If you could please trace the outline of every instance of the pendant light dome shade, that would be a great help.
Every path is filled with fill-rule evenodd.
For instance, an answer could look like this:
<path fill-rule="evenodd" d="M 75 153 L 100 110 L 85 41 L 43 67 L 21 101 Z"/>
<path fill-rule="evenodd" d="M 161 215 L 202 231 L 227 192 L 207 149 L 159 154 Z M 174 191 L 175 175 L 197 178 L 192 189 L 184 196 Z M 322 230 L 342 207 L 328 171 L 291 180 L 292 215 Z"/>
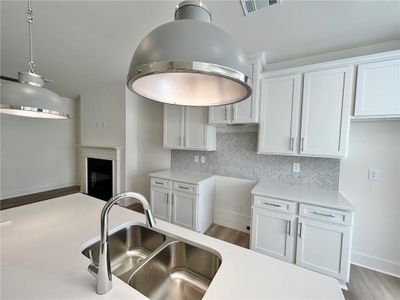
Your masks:
<path fill-rule="evenodd" d="M 0 85 L 1 92 L 0 105 L 0 113 L 35 118 L 58 119 L 69 119 L 69 114 L 63 112 L 58 109 L 62 107 L 62 101 L 59 96 L 44 87 L 46 80 L 41 76 L 35 73 L 34 69 L 35 65 L 33 58 L 32 25 L 34 20 L 33 12 L 31 4 L 31 0 L 28 0 L 28 4 L 26 14 L 26 19 L 28 24 L 29 34 L 29 55 L 28 72 L 18 72 L 18 79 L 10 78 L 5 76 L 1 76 L 1 79 L 5 79 L 11 81 L 11 83 L 3 84 Z"/>
<path fill-rule="evenodd" d="M 248 98 L 251 94 L 251 87 L 249 86 L 248 67 L 245 55 L 232 36 L 210 22 L 211 16 L 208 10 L 201 1 L 185 1 L 178 5 L 175 14 L 175 20 L 160 26 L 149 33 L 140 43 L 135 52 L 131 62 L 127 78 L 127 87 L 141 96 L 164 103 L 193 106 L 213 106 L 234 103 Z"/>
<path fill-rule="evenodd" d="M 61 112 L 65 110 L 65 109 L 62 99 L 56 94 L 51 91 L 40 86 L 40 84 L 19 82 L 12 82 L 3 84 L 1 84 L 1 96 L 0 113 L 35 118 L 58 119 L 68 119 L 70 118 L 69 114 Z M 35 80 L 41 81 L 41 77 L 37 74 L 21 73 L 19 75 L 19 79 L 24 78 L 35 78 L 30 76 L 38 76 Z"/>

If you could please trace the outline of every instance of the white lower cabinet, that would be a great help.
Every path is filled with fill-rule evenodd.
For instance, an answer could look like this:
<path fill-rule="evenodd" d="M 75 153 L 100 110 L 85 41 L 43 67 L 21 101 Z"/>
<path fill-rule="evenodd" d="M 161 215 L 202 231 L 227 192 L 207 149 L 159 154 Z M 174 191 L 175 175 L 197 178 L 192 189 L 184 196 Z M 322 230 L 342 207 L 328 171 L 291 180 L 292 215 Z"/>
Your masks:
<path fill-rule="evenodd" d="M 298 222 L 296 264 L 313 270 L 342 280 L 347 282 L 349 279 L 350 255 L 349 251 L 350 247 L 351 228 L 347 226 L 338 225 L 308 218 L 304 218 L 300 217 Z"/>
<path fill-rule="evenodd" d="M 214 182 L 212 177 L 204 180 L 197 184 L 185 183 L 185 182 L 161 179 L 151 177 L 151 188 L 150 199 L 152 212 L 155 218 L 202 233 L 206 231 L 213 221 L 213 204 Z"/>
<path fill-rule="evenodd" d="M 251 237 L 251 249 L 298 265 L 336 278 L 344 283 L 349 281 L 352 224 L 353 212 L 296 203 L 288 201 L 255 195 L 253 199 Z M 287 207 L 291 208 L 283 210 Z"/>
<path fill-rule="evenodd" d="M 172 223 L 189 229 L 196 230 L 196 204 L 199 196 L 186 193 L 176 192 L 173 194 L 172 217 Z"/>
<path fill-rule="evenodd" d="M 296 235 L 295 230 L 294 216 L 287 214 L 278 213 L 265 209 L 253 207 L 252 212 L 253 210 L 252 227 L 253 229 L 251 239 L 251 248 L 256 251 L 281 259 L 290 262 L 294 262 L 294 236 Z"/>
<path fill-rule="evenodd" d="M 151 189 L 151 193 L 150 197 L 152 206 L 152 212 L 154 216 L 155 217 L 162 220 L 169 222 L 170 220 L 170 205 L 171 191 L 168 189 L 153 187 Z"/>

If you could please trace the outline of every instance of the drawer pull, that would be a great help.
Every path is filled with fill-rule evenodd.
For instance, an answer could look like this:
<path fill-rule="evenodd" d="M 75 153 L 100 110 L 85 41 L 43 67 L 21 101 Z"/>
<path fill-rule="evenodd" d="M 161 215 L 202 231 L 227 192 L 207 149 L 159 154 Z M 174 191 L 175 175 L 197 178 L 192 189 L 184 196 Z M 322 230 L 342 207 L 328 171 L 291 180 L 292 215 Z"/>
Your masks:
<path fill-rule="evenodd" d="M 163 182 L 155 181 L 155 183 L 160 185 L 164 185 L 164 183 Z"/>
<path fill-rule="evenodd" d="M 264 204 L 275 207 L 279 207 L 280 209 L 281 205 L 267 202 L 263 202 Z"/>
<path fill-rule="evenodd" d="M 191 189 L 189 187 L 179 186 L 178 187 L 178 188 L 187 190 Z"/>
<path fill-rule="evenodd" d="M 335 218 L 335 215 L 331 214 L 327 214 L 318 212 L 317 211 L 313 211 L 313 214 L 326 217 Z"/>

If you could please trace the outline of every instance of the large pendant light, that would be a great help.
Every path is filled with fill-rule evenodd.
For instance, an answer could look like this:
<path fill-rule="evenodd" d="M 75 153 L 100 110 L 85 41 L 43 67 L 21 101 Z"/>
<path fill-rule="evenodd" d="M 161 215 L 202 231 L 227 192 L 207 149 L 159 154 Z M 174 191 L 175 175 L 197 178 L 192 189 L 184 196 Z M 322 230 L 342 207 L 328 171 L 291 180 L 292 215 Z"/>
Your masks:
<path fill-rule="evenodd" d="M 1 96 L 0 113 L 27 117 L 55 119 L 69 119 L 70 117 L 68 113 L 62 112 L 63 106 L 63 102 L 58 95 L 49 90 L 44 88 L 46 80 L 41 76 L 35 73 L 34 69 L 35 65 L 33 60 L 32 41 L 32 26 L 34 17 L 31 4 L 31 0 L 28 0 L 28 7 L 26 15 L 29 29 L 29 51 L 30 59 L 28 65 L 28 72 L 18 72 L 18 79 L 11 79 L 1 75 L 1 79 L 12 81 L 9 83 L 1 84 Z"/>
<path fill-rule="evenodd" d="M 127 78 L 127 87 L 132 91 L 144 97 L 164 103 L 193 106 L 214 106 L 234 103 L 248 98 L 251 94 L 248 75 L 248 66 L 243 52 L 231 35 L 211 23 L 211 15 L 209 10 L 202 1 L 183 1 L 176 7 L 174 21 L 159 26 L 152 31 L 141 41 L 134 54 L 131 62 Z"/>

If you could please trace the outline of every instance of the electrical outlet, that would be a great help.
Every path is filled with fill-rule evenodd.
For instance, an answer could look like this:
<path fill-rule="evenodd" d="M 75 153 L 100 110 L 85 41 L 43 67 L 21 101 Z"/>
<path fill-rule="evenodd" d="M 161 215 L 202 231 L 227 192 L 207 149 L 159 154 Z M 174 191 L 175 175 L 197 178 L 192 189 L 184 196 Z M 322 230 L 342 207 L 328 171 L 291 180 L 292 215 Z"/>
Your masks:
<path fill-rule="evenodd" d="M 380 179 L 380 174 L 378 173 L 380 173 L 379 169 L 369 169 L 368 172 L 368 179 L 372 181 L 375 181 Z"/>
<path fill-rule="evenodd" d="M 205 161 L 205 156 L 201 156 L 201 163 L 204 164 L 206 160 Z"/>
<path fill-rule="evenodd" d="M 293 172 L 298 173 L 300 172 L 300 163 L 293 163 L 292 170 Z"/>
<path fill-rule="evenodd" d="M 199 155 L 194 155 L 194 161 L 195 163 L 199 163 Z"/>

